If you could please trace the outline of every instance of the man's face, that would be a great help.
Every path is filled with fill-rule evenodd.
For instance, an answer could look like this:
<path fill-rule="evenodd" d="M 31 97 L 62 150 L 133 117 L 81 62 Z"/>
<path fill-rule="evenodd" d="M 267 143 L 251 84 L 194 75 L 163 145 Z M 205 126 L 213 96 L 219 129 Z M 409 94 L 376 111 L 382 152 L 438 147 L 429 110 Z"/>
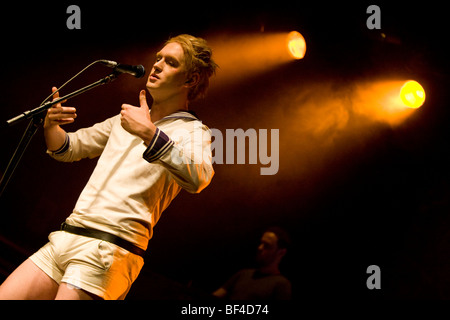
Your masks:
<path fill-rule="evenodd" d="M 170 43 L 163 47 L 161 51 L 156 54 L 156 59 L 147 82 L 147 88 L 152 95 L 153 96 L 170 95 L 178 92 L 182 89 L 186 82 L 187 75 L 183 50 L 180 44 L 173 42 L 175 43 Z"/>
<path fill-rule="evenodd" d="M 268 265 L 273 262 L 276 258 L 279 250 L 277 244 L 278 240 L 276 235 L 272 232 L 265 232 L 261 238 L 260 243 L 258 247 L 257 258 L 257 262 L 262 266 Z"/>

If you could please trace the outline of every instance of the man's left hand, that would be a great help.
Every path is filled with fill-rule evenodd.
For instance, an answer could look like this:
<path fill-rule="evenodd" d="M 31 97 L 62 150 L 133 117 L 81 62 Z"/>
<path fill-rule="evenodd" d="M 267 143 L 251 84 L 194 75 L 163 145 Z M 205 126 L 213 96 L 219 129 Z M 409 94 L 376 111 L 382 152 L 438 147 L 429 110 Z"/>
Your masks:
<path fill-rule="evenodd" d="M 141 90 L 139 95 L 140 107 L 133 106 L 128 104 L 123 104 L 121 114 L 121 124 L 124 129 L 128 132 L 141 138 L 148 147 L 156 131 L 156 127 L 151 120 L 150 111 L 147 103 L 145 90 Z"/>

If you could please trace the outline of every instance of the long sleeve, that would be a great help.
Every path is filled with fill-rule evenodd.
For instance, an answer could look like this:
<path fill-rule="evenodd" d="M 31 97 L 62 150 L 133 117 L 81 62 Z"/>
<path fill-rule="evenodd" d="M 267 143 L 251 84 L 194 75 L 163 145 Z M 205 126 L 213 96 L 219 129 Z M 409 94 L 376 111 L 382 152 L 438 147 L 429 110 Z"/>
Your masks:
<path fill-rule="evenodd" d="M 114 120 L 115 120 L 116 116 L 96 124 L 91 127 L 80 129 L 75 132 L 66 133 L 66 139 L 64 144 L 60 149 L 53 152 L 51 151 L 46 151 L 50 156 L 59 161 L 66 162 L 70 162 L 77 161 L 84 158 L 94 158 L 99 156 L 102 152 L 108 140 Z"/>
<path fill-rule="evenodd" d="M 159 128 L 143 156 L 148 162 L 160 164 L 170 172 L 175 180 L 182 188 L 191 193 L 199 193 L 209 184 L 214 174 L 212 164 L 211 141 L 211 134 L 210 130 L 200 122 L 199 120 L 185 122 L 185 124 L 170 132 L 170 137 Z"/>

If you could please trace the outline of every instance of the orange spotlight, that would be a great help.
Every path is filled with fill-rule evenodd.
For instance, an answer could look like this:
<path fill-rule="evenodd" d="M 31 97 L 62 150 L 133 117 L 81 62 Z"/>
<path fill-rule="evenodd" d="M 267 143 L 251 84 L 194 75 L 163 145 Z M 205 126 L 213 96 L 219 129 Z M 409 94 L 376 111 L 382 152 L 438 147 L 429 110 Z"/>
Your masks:
<path fill-rule="evenodd" d="M 418 82 L 410 80 L 403 85 L 400 91 L 400 97 L 405 106 L 412 108 L 418 108 L 422 106 L 425 100 L 425 92 L 422 86 Z"/>
<path fill-rule="evenodd" d="M 298 32 L 290 33 L 294 36 L 288 36 L 288 32 L 265 32 L 263 33 L 233 34 L 225 33 L 218 33 L 208 37 L 208 42 L 212 48 L 215 61 L 220 67 L 219 71 L 212 81 L 219 82 L 223 85 L 228 84 L 236 85 L 238 83 L 245 80 L 249 77 L 253 77 L 264 72 L 268 72 L 279 66 L 293 61 L 292 52 L 287 50 L 287 46 L 291 46 L 293 51 L 299 60 L 305 54 L 306 46 L 303 38 Z M 294 41 L 289 45 L 288 38 Z M 220 87 L 215 85 L 211 87 Z"/>
<path fill-rule="evenodd" d="M 355 113 L 367 116 L 370 120 L 381 121 L 388 123 L 392 126 L 398 125 L 404 122 L 423 102 L 425 98 L 425 94 L 422 87 L 416 81 L 394 80 L 387 80 L 383 81 L 379 81 L 366 83 L 362 83 L 356 87 L 355 94 L 352 100 Z"/>
<path fill-rule="evenodd" d="M 292 58 L 297 59 L 301 59 L 305 56 L 306 50 L 306 43 L 304 38 L 299 32 L 295 31 L 292 31 L 288 34 L 287 39 L 287 45 L 288 51 Z"/>

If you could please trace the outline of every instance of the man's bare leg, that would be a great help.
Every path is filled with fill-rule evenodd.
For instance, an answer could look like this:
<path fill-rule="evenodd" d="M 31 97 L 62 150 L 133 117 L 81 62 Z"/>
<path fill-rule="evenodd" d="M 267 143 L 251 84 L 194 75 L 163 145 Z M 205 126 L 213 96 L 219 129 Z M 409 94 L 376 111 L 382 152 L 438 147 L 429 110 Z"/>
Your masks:
<path fill-rule="evenodd" d="M 55 298 L 58 291 L 59 285 L 39 268 L 29 259 L 27 259 L 12 273 L 9 276 L 0 287 L 0 300 L 51 300 Z"/>
<path fill-rule="evenodd" d="M 55 300 L 97 300 L 102 299 L 96 296 L 81 289 L 76 288 L 69 284 L 62 282 L 59 287 Z"/>

